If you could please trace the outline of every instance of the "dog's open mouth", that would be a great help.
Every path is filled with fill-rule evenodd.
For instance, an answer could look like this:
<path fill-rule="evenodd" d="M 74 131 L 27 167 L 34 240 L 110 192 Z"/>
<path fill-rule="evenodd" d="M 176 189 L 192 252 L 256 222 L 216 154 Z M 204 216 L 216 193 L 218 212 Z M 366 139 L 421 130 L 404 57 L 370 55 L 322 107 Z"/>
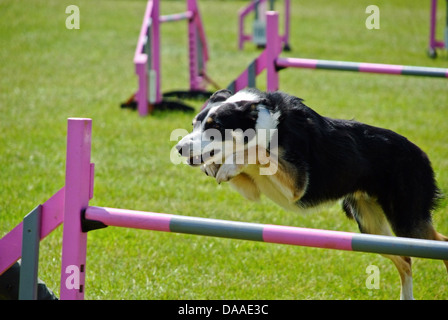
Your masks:
<path fill-rule="evenodd" d="M 193 156 L 188 158 L 187 163 L 191 166 L 200 166 L 198 165 L 202 164 L 202 158 L 199 154 L 199 156 Z"/>
<path fill-rule="evenodd" d="M 213 150 L 209 152 L 208 153 L 195 156 L 190 156 L 187 161 L 187 163 L 191 166 L 198 166 L 205 163 L 211 158 L 215 155 L 215 150 Z"/>

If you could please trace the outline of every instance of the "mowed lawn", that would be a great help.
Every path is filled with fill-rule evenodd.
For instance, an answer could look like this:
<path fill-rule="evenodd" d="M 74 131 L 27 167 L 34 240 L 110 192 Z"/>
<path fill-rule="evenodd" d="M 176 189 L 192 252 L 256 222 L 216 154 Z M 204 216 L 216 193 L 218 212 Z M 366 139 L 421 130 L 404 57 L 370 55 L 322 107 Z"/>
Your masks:
<path fill-rule="evenodd" d="M 135 92 L 137 84 L 132 58 L 147 1 L 77 1 L 43 0 L 20 1 L 2 0 L 0 7 L 0 236 L 4 235 L 38 204 L 44 202 L 64 185 L 66 126 L 68 116 L 93 118 L 93 139 L 92 156 L 95 163 L 95 193 L 91 204 L 95 205 L 232 220 L 357 232 L 357 225 L 346 218 L 338 203 L 304 215 L 286 212 L 265 198 L 259 203 L 248 202 L 224 183 L 220 185 L 197 169 L 171 163 L 169 154 L 176 142 L 170 140 L 171 131 L 178 128 L 190 129 L 193 114 L 163 111 L 141 119 L 134 111 L 120 109 L 118 105 Z M 85 292 L 88 299 L 398 299 L 400 289 L 398 273 L 390 261 L 378 255 L 308 248 L 110 227 L 89 233 Z M 323 115 L 360 121 L 394 130 L 419 145 L 430 156 L 441 191 L 448 194 L 448 79 L 408 77 L 294 69 L 286 69 L 280 73 L 280 89 L 305 99 L 305 103 Z M 426 54 L 429 29 L 429 1 L 379 0 L 374 3 L 380 8 L 380 30 L 368 30 L 365 26 L 367 1 L 307 1 L 292 1 L 291 22 L 291 51 L 281 56 L 443 67 L 448 68 L 448 55 L 441 52 L 436 60 L 429 59 Z M 261 52 L 247 43 L 244 51 L 237 51 L 237 11 L 249 1 L 214 1 L 198 0 L 210 48 L 209 76 L 224 88 Z M 186 22 L 162 25 L 162 85 L 164 91 L 188 88 Z M 414 258 L 414 294 L 417 299 L 448 299 L 448 278 L 443 262 Z M 60 227 L 41 243 L 39 276 L 59 295 L 61 241 L 62 231 Z M 433 215 L 436 229 L 448 236 L 448 202 L 444 199 Z M 66 30 L 66 6 L 76 4 L 80 10 L 80 30 Z M 369 274 L 365 271 L 371 265 L 378 266 L 380 289 L 369 289 L 366 284 Z M 163 13 L 176 13 L 185 10 L 185 1 L 164 1 L 160 4 Z M 445 2 L 439 0 L 439 25 L 444 22 Z M 262 90 L 266 87 L 262 74 L 256 82 Z M 187 101 L 199 111 L 203 101 Z M 444 32 L 439 27 L 438 38 L 442 38 Z"/>

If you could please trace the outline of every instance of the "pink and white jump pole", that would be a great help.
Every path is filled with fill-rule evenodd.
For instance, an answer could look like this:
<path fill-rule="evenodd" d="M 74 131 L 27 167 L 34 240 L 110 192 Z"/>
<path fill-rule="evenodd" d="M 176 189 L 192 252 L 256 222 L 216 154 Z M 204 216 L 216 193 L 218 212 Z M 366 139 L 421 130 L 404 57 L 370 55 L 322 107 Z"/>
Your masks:
<path fill-rule="evenodd" d="M 91 141 L 92 123 L 91 119 L 81 118 L 68 119 L 66 168 L 65 191 L 64 218 L 62 248 L 62 262 L 61 277 L 60 298 L 73 300 L 84 299 L 85 278 L 86 266 L 87 234 L 82 231 L 81 222 L 81 214 L 88 207 L 90 198 L 93 198 L 93 173 L 94 165 L 90 163 L 91 151 Z"/>

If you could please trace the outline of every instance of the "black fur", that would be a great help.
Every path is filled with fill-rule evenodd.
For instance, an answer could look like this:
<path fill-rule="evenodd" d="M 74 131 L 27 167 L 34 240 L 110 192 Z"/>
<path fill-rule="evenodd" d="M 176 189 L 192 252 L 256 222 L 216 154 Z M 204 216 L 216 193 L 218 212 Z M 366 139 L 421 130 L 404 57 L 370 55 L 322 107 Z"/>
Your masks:
<path fill-rule="evenodd" d="M 280 92 L 266 93 L 253 89 L 246 89 L 233 95 L 227 90 L 218 91 L 210 99 L 205 109 L 196 116 L 192 133 L 184 137 L 176 146 L 182 155 L 193 160 L 200 160 L 201 168 L 206 174 L 215 178 L 217 182 L 227 181 L 246 198 L 257 201 L 262 193 L 287 210 L 297 211 L 301 208 L 313 207 L 325 202 L 343 199 L 343 209 L 348 217 L 355 219 L 361 232 L 391 236 L 389 225 L 397 236 L 448 241 L 448 237 L 437 232 L 432 225 L 431 211 L 435 208 L 440 195 L 429 159 L 421 149 L 406 138 L 392 131 L 353 121 L 334 119 L 322 116 L 306 106 L 302 99 Z M 275 172 L 270 170 L 267 175 L 261 173 L 262 163 L 232 163 L 237 154 L 232 148 L 229 156 L 214 146 L 209 158 L 204 158 L 205 149 L 211 144 L 204 143 L 201 137 L 210 129 L 224 130 L 229 129 L 255 132 L 257 146 L 268 149 L 269 156 L 278 155 L 269 164 L 277 164 Z M 396 265 L 402 282 L 401 299 L 413 299 L 411 258 L 386 254 Z M 274 134 L 266 141 L 259 129 L 276 129 Z M 444 262 L 448 271 L 448 261 Z M 278 138 L 276 147 L 274 138 Z M 224 158 L 224 162 L 216 161 Z M 248 147 L 245 151 L 253 150 Z"/>
<path fill-rule="evenodd" d="M 283 159 L 298 168 L 298 175 L 307 174 L 309 178 L 306 192 L 298 204 L 304 207 L 310 207 L 326 201 L 344 198 L 343 207 L 348 217 L 353 217 L 354 202 L 351 195 L 356 192 L 364 192 L 371 196 L 376 197 L 393 229 L 398 236 L 419 236 L 413 232 L 423 222 L 431 222 L 431 212 L 435 207 L 440 194 L 436 184 L 430 161 L 425 153 L 417 146 L 404 137 L 390 130 L 376 127 L 354 121 L 334 119 L 321 116 L 304 104 L 302 99 L 279 92 L 265 93 L 255 90 L 265 104 L 273 113 L 279 112 L 278 130 L 279 146 L 284 149 Z"/>

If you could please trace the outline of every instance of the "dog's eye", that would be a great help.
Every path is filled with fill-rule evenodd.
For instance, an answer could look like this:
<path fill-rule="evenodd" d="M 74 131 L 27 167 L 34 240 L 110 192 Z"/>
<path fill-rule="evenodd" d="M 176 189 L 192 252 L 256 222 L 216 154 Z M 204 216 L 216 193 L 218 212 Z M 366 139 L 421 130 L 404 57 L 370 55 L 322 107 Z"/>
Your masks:
<path fill-rule="evenodd" d="M 209 117 L 206 121 L 207 128 L 212 129 L 218 129 L 219 131 L 220 127 L 219 123 L 213 119 L 214 118 Z"/>
<path fill-rule="evenodd" d="M 214 122 L 215 123 L 213 118 L 212 117 L 208 117 L 206 121 L 206 123 L 212 126 L 213 126 Z"/>

